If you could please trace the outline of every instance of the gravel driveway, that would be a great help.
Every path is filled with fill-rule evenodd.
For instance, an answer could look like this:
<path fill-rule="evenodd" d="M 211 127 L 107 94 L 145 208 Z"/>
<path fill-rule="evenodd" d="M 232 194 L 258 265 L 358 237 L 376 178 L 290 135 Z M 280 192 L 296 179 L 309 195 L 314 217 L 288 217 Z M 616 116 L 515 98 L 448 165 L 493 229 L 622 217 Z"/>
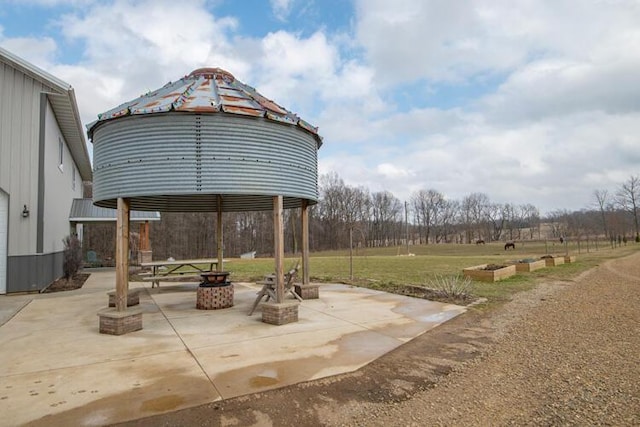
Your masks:
<path fill-rule="evenodd" d="M 415 339 L 356 372 L 132 422 L 127 425 L 288 426 L 324 425 L 358 426 L 495 425 L 595 425 L 640 426 L 640 252 L 628 257 L 608 261 L 571 281 L 541 284 L 531 291 L 519 294 L 498 310 L 488 314 L 473 310 Z"/>
<path fill-rule="evenodd" d="M 639 426 L 640 419 L 640 253 L 629 257 L 610 261 L 585 273 L 573 282 L 539 286 L 535 291 L 521 295 L 493 319 L 497 341 L 484 356 L 473 360 L 442 379 L 438 386 L 390 408 L 380 408 L 371 414 L 353 414 L 353 424 L 384 425 L 593 425 Z"/>

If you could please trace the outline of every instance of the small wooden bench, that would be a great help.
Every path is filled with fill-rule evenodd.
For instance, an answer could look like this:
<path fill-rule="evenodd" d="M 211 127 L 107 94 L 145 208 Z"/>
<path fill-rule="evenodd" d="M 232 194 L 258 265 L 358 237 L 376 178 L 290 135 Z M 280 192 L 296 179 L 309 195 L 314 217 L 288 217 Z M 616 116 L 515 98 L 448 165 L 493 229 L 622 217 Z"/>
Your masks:
<path fill-rule="evenodd" d="M 270 299 L 277 300 L 276 295 L 276 278 L 274 274 L 265 276 L 265 280 L 256 282 L 258 285 L 262 285 L 262 289 L 258 292 L 257 297 L 248 315 L 251 316 L 262 299 L 262 298 L 266 297 L 266 302 Z M 285 296 L 288 292 L 295 297 L 298 301 L 302 302 L 302 298 L 295 291 L 294 286 L 294 282 L 297 277 L 299 266 L 297 262 L 295 267 L 284 274 L 284 286 Z"/>
<path fill-rule="evenodd" d="M 159 282 L 164 281 L 171 281 L 182 280 L 187 279 L 197 281 L 201 280 L 200 275 L 188 274 L 173 274 L 171 275 L 164 275 L 150 276 L 142 277 L 142 281 L 152 281 L 152 288 L 159 287 Z"/>

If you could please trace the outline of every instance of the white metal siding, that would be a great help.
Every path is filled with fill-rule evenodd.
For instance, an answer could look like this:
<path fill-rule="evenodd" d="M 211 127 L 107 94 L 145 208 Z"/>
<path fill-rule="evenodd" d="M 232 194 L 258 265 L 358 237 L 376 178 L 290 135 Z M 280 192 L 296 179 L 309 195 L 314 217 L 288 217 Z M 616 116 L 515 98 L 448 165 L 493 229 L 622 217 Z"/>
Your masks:
<path fill-rule="evenodd" d="M 45 125 L 44 182 L 44 219 L 43 252 L 48 253 L 62 251 L 64 248 L 62 239 L 70 233 L 69 215 L 74 198 L 82 198 L 82 186 L 77 184 L 74 191 L 73 187 L 73 179 L 72 174 L 77 171 L 71 155 L 57 122 L 51 106 L 47 104 Z M 63 142 L 62 168 L 59 167 L 59 142 L 61 138 Z M 75 181 L 78 182 L 78 176 Z"/>
<path fill-rule="evenodd" d="M 7 252 L 12 256 L 32 254 L 36 252 L 37 234 L 38 166 L 40 102 L 40 93 L 50 89 L 33 79 L 0 61 L 0 186 L 11 196 L 12 208 L 8 216 L 12 226 L 12 232 L 9 236 Z M 28 218 L 22 218 L 21 211 L 25 204 L 28 208 L 31 214 Z"/>
<path fill-rule="evenodd" d="M 5 294 L 7 289 L 7 254 L 8 220 L 8 195 L 1 190 L 0 191 L 0 294 Z"/>

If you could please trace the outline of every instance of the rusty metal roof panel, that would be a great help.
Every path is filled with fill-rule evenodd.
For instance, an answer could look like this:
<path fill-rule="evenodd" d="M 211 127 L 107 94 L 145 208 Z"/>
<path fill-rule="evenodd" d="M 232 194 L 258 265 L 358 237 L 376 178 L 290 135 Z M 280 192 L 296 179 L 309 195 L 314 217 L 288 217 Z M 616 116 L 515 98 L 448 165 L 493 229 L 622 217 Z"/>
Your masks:
<path fill-rule="evenodd" d="M 98 120 L 88 125 L 88 134 L 91 139 L 96 128 L 101 124 L 105 122 L 127 116 L 166 113 L 173 111 L 203 113 L 217 113 L 221 112 L 246 116 L 263 117 L 276 122 L 296 126 L 310 133 L 315 137 L 318 147 L 323 143 L 318 133 L 318 129 L 281 106 L 258 93 L 254 88 L 239 81 L 228 72 L 219 68 L 203 68 L 194 71 L 190 74 L 174 82 L 170 82 L 161 88 L 143 95 L 104 113 L 98 115 Z"/>

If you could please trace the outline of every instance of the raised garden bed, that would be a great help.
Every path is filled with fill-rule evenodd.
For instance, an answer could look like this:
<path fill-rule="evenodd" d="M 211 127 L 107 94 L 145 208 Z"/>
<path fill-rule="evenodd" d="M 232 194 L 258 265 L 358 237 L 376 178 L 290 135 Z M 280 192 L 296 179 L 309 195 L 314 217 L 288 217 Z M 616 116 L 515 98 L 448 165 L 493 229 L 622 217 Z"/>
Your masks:
<path fill-rule="evenodd" d="M 489 282 L 494 282 L 503 280 L 516 274 L 516 265 L 510 265 L 482 264 L 484 265 L 481 265 L 470 267 L 463 269 L 463 275 L 474 280 Z"/>
<path fill-rule="evenodd" d="M 545 255 L 540 259 L 544 260 L 547 267 L 556 266 L 560 265 L 565 263 L 565 260 L 563 256 L 558 256 L 558 257 L 550 255 Z"/>
<path fill-rule="evenodd" d="M 521 260 L 518 260 L 514 262 L 517 272 L 531 272 L 546 267 L 546 264 L 544 260 L 525 259 Z"/>

